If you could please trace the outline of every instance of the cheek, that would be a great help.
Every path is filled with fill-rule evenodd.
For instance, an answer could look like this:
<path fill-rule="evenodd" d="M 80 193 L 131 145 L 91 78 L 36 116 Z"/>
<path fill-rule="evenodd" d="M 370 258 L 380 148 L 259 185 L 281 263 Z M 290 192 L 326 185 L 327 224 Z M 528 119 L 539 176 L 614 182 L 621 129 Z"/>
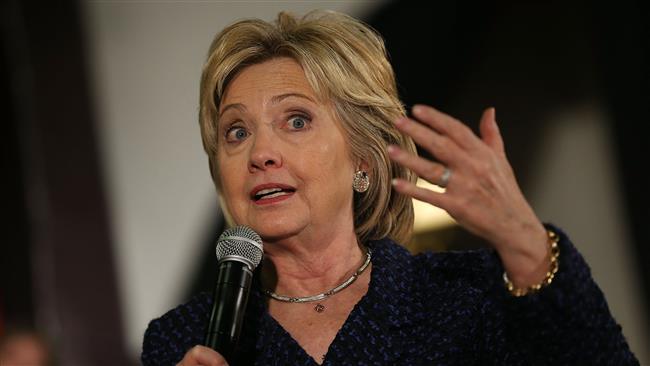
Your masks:
<path fill-rule="evenodd" d="M 339 193 L 344 192 L 349 188 L 351 189 L 351 185 L 353 172 L 352 162 L 347 154 L 347 150 L 339 142 L 327 144 L 319 144 L 317 148 L 312 152 L 313 156 L 309 160 L 318 162 L 315 165 L 305 161 L 306 166 L 311 165 L 312 176 L 319 181 L 320 185 L 324 187 L 325 190 Z"/>
<path fill-rule="evenodd" d="M 232 210 L 236 209 L 236 205 L 241 199 L 241 188 L 242 182 L 241 169 L 237 169 L 237 163 L 231 158 L 225 158 L 218 161 L 219 170 L 220 194 L 222 198 L 222 202 L 227 205 L 233 215 L 237 214 Z"/>

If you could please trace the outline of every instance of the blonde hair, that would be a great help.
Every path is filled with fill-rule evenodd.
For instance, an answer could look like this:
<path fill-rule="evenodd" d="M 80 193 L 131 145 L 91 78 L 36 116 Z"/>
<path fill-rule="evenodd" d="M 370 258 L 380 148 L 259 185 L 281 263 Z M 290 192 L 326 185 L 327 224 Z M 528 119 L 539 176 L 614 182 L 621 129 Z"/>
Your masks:
<path fill-rule="evenodd" d="M 217 160 L 218 142 L 218 108 L 229 81 L 245 67 L 279 57 L 289 57 L 301 65 L 312 88 L 321 100 L 330 102 L 347 135 L 353 160 L 367 162 L 371 184 L 367 192 L 354 194 L 354 226 L 360 242 L 387 237 L 405 243 L 410 239 L 414 216 L 411 198 L 394 192 L 391 185 L 392 178 L 401 178 L 414 182 L 416 178 L 412 172 L 389 159 L 386 152 L 387 144 L 394 144 L 414 154 L 416 150 L 413 141 L 396 130 L 392 121 L 406 113 L 398 97 L 394 73 L 388 61 L 382 38 L 369 26 L 347 15 L 330 11 L 312 11 L 300 19 L 281 11 L 275 23 L 254 19 L 241 20 L 223 29 L 212 42 L 202 75 L 200 89 L 200 114 L 199 118 L 204 149 L 209 157 L 211 174 L 219 192 L 220 184 Z"/>

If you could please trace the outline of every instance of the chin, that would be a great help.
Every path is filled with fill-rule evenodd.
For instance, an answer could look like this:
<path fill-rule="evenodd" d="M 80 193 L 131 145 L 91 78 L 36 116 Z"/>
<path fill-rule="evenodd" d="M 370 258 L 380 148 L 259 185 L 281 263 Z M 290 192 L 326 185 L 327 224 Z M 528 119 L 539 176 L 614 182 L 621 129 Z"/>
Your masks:
<path fill-rule="evenodd" d="M 273 220 L 269 220 L 262 223 L 257 223 L 248 225 L 257 232 L 264 241 L 276 241 L 288 238 L 296 235 L 304 229 L 304 226 L 294 220 L 280 220 L 277 219 Z"/>

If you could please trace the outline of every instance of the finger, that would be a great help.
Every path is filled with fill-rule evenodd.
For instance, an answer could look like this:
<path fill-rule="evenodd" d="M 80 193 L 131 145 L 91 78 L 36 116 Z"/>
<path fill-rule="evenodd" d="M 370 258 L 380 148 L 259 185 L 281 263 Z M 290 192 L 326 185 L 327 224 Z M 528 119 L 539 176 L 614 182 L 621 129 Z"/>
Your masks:
<path fill-rule="evenodd" d="M 431 204 L 442 209 L 447 210 L 449 199 L 444 193 L 440 193 L 416 186 L 417 185 L 402 179 L 396 178 L 392 180 L 392 184 L 395 190 L 399 193 L 405 194 L 411 197 Z"/>
<path fill-rule="evenodd" d="M 184 357 L 181 361 L 177 366 L 193 366 L 197 365 L 206 366 L 226 366 L 228 365 L 225 359 L 219 353 L 212 349 L 208 347 L 199 345 L 195 346 L 186 353 Z"/>
<path fill-rule="evenodd" d="M 421 177 L 433 184 L 437 184 L 445 170 L 445 168 L 442 164 L 436 163 L 418 156 L 409 153 L 401 149 L 395 145 L 389 145 L 387 149 L 390 159 L 404 166 L 414 172 L 420 177 Z"/>
<path fill-rule="evenodd" d="M 404 117 L 396 120 L 395 123 L 396 127 L 402 132 L 410 136 L 415 142 L 417 144 L 426 150 L 439 160 L 449 164 L 452 157 L 456 157 L 461 156 L 459 147 L 454 142 L 434 131 L 428 127 L 414 120 Z"/>
<path fill-rule="evenodd" d="M 495 108 L 487 108 L 483 113 L 480 123 L 480 128 L 481 136 L 484 142 L 491 148 L 500 154 L 505 155 L 504 143 L 499 130 L 495 117 Z"/>
<path fill-rule="evenodd" d="M 429 106 L 420 104 L 413 106 L 412 111 L 413 115 L 420 121 L 428 125 L 441 134 L 448 136 L 456 143 L 460 146 L 467 149 L 474 149 L 479 147 L 481 142 L 480 140 L 468 126 L 456 119 Z"/>

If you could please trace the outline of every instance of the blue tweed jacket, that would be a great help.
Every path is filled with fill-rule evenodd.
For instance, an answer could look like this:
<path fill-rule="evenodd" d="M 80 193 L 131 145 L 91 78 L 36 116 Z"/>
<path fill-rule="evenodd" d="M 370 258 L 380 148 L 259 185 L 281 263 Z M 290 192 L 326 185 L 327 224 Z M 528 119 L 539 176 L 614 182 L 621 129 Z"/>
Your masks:
<path fill-rule="evenodd" d="M 371 279 L 368 292 L 354 308 L 331 344 L 323 362 L 324 365 L 638 365 L 618 325 L 610 314 L 605 298 L 591 276 L 588 266 L 564 233 L 554 228 L 560 235 L 560 268 L 552 284 L 538 293 L 520 298 L 511 297 L 504 288 L 501 263 L 494 251 L 487 249 L 479 251 L 426 253 L 413 256 L 401 246 L 388 239 L 374 241 L 368 244 L 373 250 Z M 211 295 L 203 293 L 152 321 L 146 330 L 141 358 L 144 365 L 175 365 L 189 348 L 202 342 L 212 303 Z M 234 365 L 317 365 L 314 361 L 287 332 L 267 313 L 264 296 L 255 286 L 251 291 L 242 336 Z"/>

